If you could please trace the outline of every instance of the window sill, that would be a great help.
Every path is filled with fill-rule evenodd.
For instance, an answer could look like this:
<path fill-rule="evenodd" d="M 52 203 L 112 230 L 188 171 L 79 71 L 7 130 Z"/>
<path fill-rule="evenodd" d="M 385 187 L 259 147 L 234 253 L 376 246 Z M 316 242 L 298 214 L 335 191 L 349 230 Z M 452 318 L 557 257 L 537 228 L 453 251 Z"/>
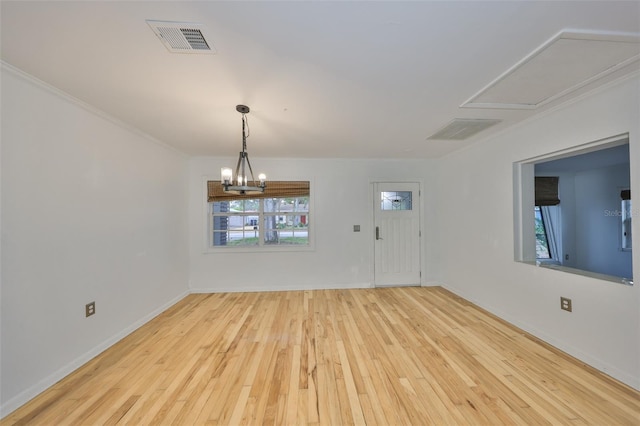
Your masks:
<path fill-rule="evenodd" d="M 625 285 L 629 286 L 633 286 L 633 279 L 626 278 L 604 274 L 568 267 L 553 262 L 543 261 L 539 261 L 534 262 L 526 261 L 519 262 L 543 268 L 550 269 L 573 274 L 587 277 L 606 281 Z"/>
<path fill-rule="evenodd" d="M 308 252 L 315 251 L 315 247 L 313 245 L 303 246 L 293 246 L 257 246 L 235 247 L 206 248 L 203 253 L 204 254 L 241 253 L 262 253 L 285 252 Z"/>

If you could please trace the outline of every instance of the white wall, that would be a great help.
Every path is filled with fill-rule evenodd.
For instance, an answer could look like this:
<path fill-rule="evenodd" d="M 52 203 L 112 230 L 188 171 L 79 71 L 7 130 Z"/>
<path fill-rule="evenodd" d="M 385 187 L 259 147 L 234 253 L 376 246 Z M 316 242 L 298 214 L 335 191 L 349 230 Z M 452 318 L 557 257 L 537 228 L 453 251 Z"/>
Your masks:
<path fill-rule="evenodd" d="M 275 180 L 298 179 L 311 181 L 312 210 L 310 216 L 311 227 L 315 227 L 315 249 L 311 251 L 291 252 L 206 253 L 206 179 L 219 180 L 219 170 L 224 165 L 235 164 L 237 158 L 222 158 L 199 157 L 191 159 L 189 184 L 190 192 L 190 225 L 191 289 L 195 291 L 254 291 L 320 288 L 368 287 L 372 285 L 373 259 L 373 207 L 371 181 L 417 181 L 422 183 L 423 217 L 429 217 L 435 206 L 430 188 L 434 187 L 433 161 L 424 160 L 408 161 L 305 159 L 253 159 L 253 167 L 265 172 L 269 178 Z M 428 284 L 432 279 L 433 264 L 430 257 L 436 248 L 433 236 L 435 229 L 428 219 L 423 225 L 422 252 L 423 284 Z M 353 232 L 353 225 L 361 225 L 361 232 Z"/>
<path fill-rule="evenodd" d="M 564 265 L 570 267 L 576 267 L 577 250 L 576 245 L 576 223 L 575 175 L 574 173 L 567 172 L 555 174 L 559 177 L 559 196 L 561 201 L 561 205 L 562 247 L 562 252 L 560 258 L 560 262 Z M 569 258 L 566 260 L 567 254 Z"/>
<path fill-rule="evenodd" d="M 594 168 L 581 171 L 545 172 L 536 175 L 559 176 L 559 190 L 561 221 L 560 225 L 562 234 L 560 262 L 565 266 L 619 277 L 632 278 L 632 252 L 621 250 L 621 217 L 607 212 L 619 212 L 621 208 L 620 190 L 629 187 L 629 163 L 611 166 Z"/>
<path fill-rule="evenodd" d="M 632 278 L 632 252 L 621 250 L 621 217 L 613 215 L 607 215 L 606 212 L 621 211 L 621 205 L 620 190 L 629 187 L 629 169 L 622 165 L 577 172 L 574 177 L 576 210 L 575 224 L 576 252 L 576 268 L 621 277 Z"/>
<path fill-rule="evenodd" d="M 441 159 L 438 165 L 437 219 L 439 228 L 440 272 L 445 287 L 634 387 L 640 389 L 640 285 L 629 286 L 515 262 L 513 250 L 513 163 L 574 146 L 629 132 L 630 136 L 631 180 L 632 191 L 640 187 L 640 110 L 639 106 L 640 80 L 637 76 L 533 119 L 489 139 Z M 560 310 L 560 295 L 573 300 L 573 313 Z M 640 253 L 636 250 L 633 254 L 634 271 L 640 270 Z M 639 235 L 640 222 L 635 220 L 633 234 Z"/>
<path fill-rule="evenodd" d="M 188 291 L 186 158 L 124 127 L 58 92 L 3 65 L 2 70 L 2 176 L 1 228 L 2 232 L 1 367 L 1 414 L 5 415 L 182 297 Z M 85 319 L 85 303 L 96 301 L 96 315 Z"/>

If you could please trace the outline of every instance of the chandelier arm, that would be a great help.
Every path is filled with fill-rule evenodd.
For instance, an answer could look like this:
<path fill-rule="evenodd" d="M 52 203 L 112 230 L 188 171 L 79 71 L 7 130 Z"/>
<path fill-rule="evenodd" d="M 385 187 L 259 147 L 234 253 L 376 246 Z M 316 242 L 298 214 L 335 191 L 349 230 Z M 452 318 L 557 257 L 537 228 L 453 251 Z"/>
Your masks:
<path fill-rule="evenodd" d="M 247 148 L 247 142 L 246 144 L 247 137 L 247 133 L 245 129 L 246 125 L 248 128 L 248 124 L 246 114 L 242 113 L 242 140 L 243 144 L 242 148 L 243 152 L 246 152 Z"/>
<path fill-rule="evenodd" d="M 248 153 L 245 153 L 246 162 L 250 172 L 252 180 L 254 186 L 256 186 L 256 182 L 255 179 L 250 162 L 249 158 Z M 247 185 L 247 183 L 244 184 Z"/>
<path fill-rule="evenodd" d="M 236 183 L 238 183 L 238 178 L 241 176 L 240 173 L 241 162 L 243 161 L 243 152 L 240 152 L 239 155 L 235 172 L 236 178 Z"/>

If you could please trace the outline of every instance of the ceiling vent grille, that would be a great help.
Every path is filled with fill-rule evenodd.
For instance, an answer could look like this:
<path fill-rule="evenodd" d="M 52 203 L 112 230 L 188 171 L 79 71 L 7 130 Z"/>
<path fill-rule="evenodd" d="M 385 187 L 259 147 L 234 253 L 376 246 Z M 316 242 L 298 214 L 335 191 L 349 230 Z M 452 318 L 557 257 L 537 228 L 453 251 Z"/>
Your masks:
<path fill-rule="evenodd" d="M 457 118 L 431 136 L 426 139 L 431 140 L 464 140 L 502 121 L 498 119 L 461 119 Z"/>
<path fill-rule="evenodd" d="M 185 22 L 178 22 L 158 21 L 146 20 L 147 23 L 159 39 L 171 53 L 208 54 L 215 53 L 212 43 L 206 39 L 206 30 L 202 24 Z"/>

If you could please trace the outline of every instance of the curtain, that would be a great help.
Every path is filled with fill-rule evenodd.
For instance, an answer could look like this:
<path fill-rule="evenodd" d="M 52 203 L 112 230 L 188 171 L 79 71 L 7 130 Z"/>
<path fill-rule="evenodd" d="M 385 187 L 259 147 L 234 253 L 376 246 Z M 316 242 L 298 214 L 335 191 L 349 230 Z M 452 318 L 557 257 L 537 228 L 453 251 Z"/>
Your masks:
<path fill-rule="evenodd" d="M 256 194 L 248 194 L 242 195 L 224 192 L 222 185 L 220 181 L 207 181 L 208 197 L 208 202 L 221 201 L 226 201 L 244 199 L 272 198 L 295 197 L 302 197 L 310 195 L 310 185 L 309 181 L 268 181 L 264 192 Z"/>

